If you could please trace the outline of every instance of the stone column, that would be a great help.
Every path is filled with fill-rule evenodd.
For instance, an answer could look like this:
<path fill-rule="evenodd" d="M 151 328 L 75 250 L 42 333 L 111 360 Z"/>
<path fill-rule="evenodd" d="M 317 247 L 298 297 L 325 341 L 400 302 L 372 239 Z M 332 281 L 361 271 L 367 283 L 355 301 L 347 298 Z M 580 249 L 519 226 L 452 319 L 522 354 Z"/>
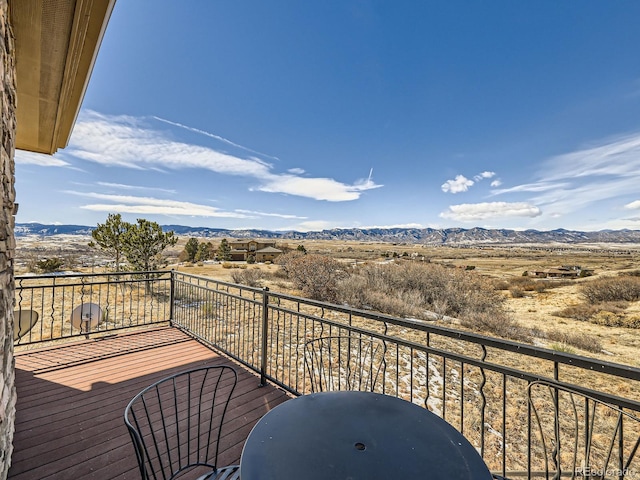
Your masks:
<path fill-rule="evenodd" d="M 16 396 L 15 384 L 13 340 L 14 283 L 13 264 L 15 249 L 14 226 L 15 226 L 14 147 L 16 124 L 15 109 L 16 105 L 15 64 L 13 33 L 9 21 L 8 0 L 0 0 L 0 121 L 1 125 L 0 148 L 0 196 L 3 202 L 0 214 L 0 358 L 1 362 L 0 373 L 0 479 L 6 479 L 10 465 L 13 448 L 12 444 L 14 431 Z"/>

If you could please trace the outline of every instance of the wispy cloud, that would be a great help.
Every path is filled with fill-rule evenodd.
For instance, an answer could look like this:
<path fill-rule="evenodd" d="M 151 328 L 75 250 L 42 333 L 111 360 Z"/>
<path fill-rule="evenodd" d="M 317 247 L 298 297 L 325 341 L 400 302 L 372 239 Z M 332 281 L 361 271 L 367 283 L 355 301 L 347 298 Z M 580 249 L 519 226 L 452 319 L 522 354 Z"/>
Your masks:
<path fill-rule="evenodd" d="M 320 220 L 313 221 L 309 221 L 301 222 L 293 227 L 285 228 L 280 230 L 292 230 L 304 232 L 311 231 L 319 231 L 327 229 L 339 228 L 341 227 L 334 222 Z"/>
<path fill-rule="evenodd" d="M 26 164 L 47 167 L 67 167 L 71 164 L 55 156 L 41 154 L 20 150 L 15 150 L 15 164 Z"/>
<path fill-rule="evenodd" d="M 397 224 L 381 225 L 361 226 L 357 228 L 364 229 L 388 229 L 397 228 L 418 229 L 422 229 L 426 227 L 422 224 L 414 223 L 406 223 L 404 224 Z"/>
<path fill-rule="evenodd" d="M 539 181 L 541 182 L 526 184 L 518 185 L 513 187 L 505 188 L 493 191 L 492 194 L 495 195 L 524 192 L 542 192 L 556 190 L 571 186 L 566 182 L 553 182 Z"/>
<path fill-rule="evenodd" d="M 527 200 L 540 207 L 544 207 L 547 214 L 561 217 L 582 208 L 592 205 L 600 204 L 604 201 L 630 195 L 637 194 L 640 183 L 640 132 L 636 134 L 611 138 L 594 145 L 565 154 L 549 158 L 543 162 L 536 182 L 495 190 L 492 194 L 499 195 L 522 192 L 536 194 Z"/>
<path fill-rule="evenodd" d="M 161 122 L 187 130 L 192 132 L 201 134 L 208 137 L 212 138 L 232 146 L 246 151 L 254 154 L 270 158 L 275 160 L 279 160 L 279 158 L 274 156 L 268 155 L 238 144 L 218 135 L 196 128 L 187 126 L 183 124 L 165 119 L 155 116 L 151 118 L 153 118 Z"/>
<path fill-rule="evenodd" d="M 524 202 L 516 202 L 512 203 L 504 202 L 484 202 L 484 203 L 452 205 L 445 211 L 438 215 L 443 218 L 465 222 L 474 222 L 489 219 L 496 219 L 510 217 L 535 217 L 541 215 L 540 209 L 534 205 Z"/>
<path fill-rule="evenodd" d="M 274 217 L 288 219 L 306 219 L 309 217 L 304 217 L 291 214 L 269 213 L 265 212 L 248 210 L 240 209 L 235 209 L 236 212 L 255 216 L 259 216 Z"/>
<path fill-rule="evenodd" d="M 127 190 L 150 191 L 155 191 L 173 194 L 177 193 L 177 191 L 173 189 L 167 189 L 156 187 L 151 187 L 132 185 L 121 184 L 117 183 L 103 182 L 97 182 L 98 185 L 112 188 L 117 189 Z"/>
<path fill-rule="evenodd" d="M 256 157 L 242 158 L 202 146 L 176 141 L 167 137 L 165 133 L 152 129 L 140 118 L 125 116 L 109 116 L 90 111 L 84 111 L 77 123 L 66 154 L 87 161 L 104 165 L 140 169 L 157 169 L 161 171 L 185 169 L 204 169 L 223 175 L 243 176 L 253 178 L 257 183 L 251 190 L 275 193 L 280 193 L 333 202 L 356 200 L 365 191 L 381 187 L 370 178 L 349 184 L 330 178 L 303 177 L 300 170 L 290 170 L 286 173 L 276 173 L 272 165 Z"/>
<path fill-rule="evenodd" d="M 82 205 L 79 207 L 87 210 L 105 212 L 131 213 L 133 214 L 185 216 L 216 217 L 231 218 L 256 218 L 252 216 L 237 212 L 228 212 L 211 206 L 172 200 L 123 195 L 115 195 L 86 192 L 70 191 L 68 190 L 63 193 L 81 196 L 87 198 L 106 201 L 110 203 L 93 203 Z"/>

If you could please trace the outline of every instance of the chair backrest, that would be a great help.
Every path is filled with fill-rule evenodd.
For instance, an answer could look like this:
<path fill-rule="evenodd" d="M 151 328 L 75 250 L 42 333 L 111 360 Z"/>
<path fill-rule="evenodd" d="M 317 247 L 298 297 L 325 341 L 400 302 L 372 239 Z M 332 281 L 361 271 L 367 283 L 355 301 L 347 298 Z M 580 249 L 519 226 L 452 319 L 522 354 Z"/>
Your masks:
<path fill-rule="evenodd" d="M 19 341 L 23 337 L 28 334 L 35 324 L 37 323 L 39 316 L 38 312 L 31 310 L 15 310 L 14 313 L 14 341 Z"/>
<path fill-rule="evenodd" d="M 212 366 L 186 371 L 165 378 L 147 387 L 133 398 L 126 407 L 124 418 L 133 442 L 142 479 L 169 479 L 188 470 L 200 467 L 217 468 L 217 460 L 222 427 L 229 402 L 237 382 L 237 375 L 234 369 L 228 366 Z"/>
<path fill-rule="evenodd" d="M 561 475 L 567 478 L 581 477 L 606 478 L 622 478 L 626 476 L 632 477 L 640 473 L 640 461 L 636 458 L 640 441 L 640 419 L 636 415 L 580 392 L 548 382 L 537 381 L 531 383 L 528 388 L 528 395 L 531 412 L 531 471 L 541 471 L 548 478 L 559 479 Z"/>
<path fill-rule="evenodd" d="M 322 337 L 306 342 L 304 360 L 310 380 L 312 392 L 346 390 L 375 391 L 381 387 L 381 381 L 384 377 L 386 365 L 385 357 L 386 345 L 381 339 L 366 336 L 332 336 L 328 337 Z"/>

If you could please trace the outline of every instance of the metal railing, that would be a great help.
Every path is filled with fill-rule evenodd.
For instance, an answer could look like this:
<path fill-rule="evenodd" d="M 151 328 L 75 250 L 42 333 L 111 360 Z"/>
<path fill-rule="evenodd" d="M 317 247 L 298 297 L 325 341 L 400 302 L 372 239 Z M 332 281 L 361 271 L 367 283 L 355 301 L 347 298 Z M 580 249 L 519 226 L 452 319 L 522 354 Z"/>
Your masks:
<path fill-rule="evenodd" d="M 127 285 L 120 297 L 108 301 L 110 312 L 116 312 L 117 301 L 132 304 L 148 297 L 144 308 L 123 310 L 108 330 L 170 319 L 174 325 L 220 350 L 260 374 L 262 383 L 268 380 L 296 395 L 312 392 L 311 373 L 305 367 L 304 355 L 306 342 L 323 337 L 348 336 L 384 344 L 379 360 L 382 371 L 372 389 L 377 392 L 400 397 L 429 409 L 459 429 L 479 451 L 493 472 L 509 477 L 544 475 L 544 468 L 531 426 L 532 413 L 527 393 L 530 383 L 540 380 L 566 387 L 629 412 L 640 412 L 640 369 L 445 327 L 426 321 L 403 319 L 350 308 L 178 272 L 164 273 L 149 285 L 145 279 L 113 279 L 105 284 Z M 110 287 L 91 287 L 88 279 L 77 278 L 72 286 L 61 286 L 62 280 L 57 278 L 54 286 L 26 288 L 19 278 L 16 282 L 17 305 L 25 301 L 25 294 L 39 288 L 44 318 L 68 315 L 71 307 L 62 306 L 92 299 L 103 305 Z M 625 424 L 616 440 L 619 458 L 627 458 L 639 434 L 637 424 Z M 59 301 L 60 287 L 64 298 L 75 300 Z M 74 334 L 71 324 L 68 335 Z M 99 324 L 98 330 L 108 329 Z"/>
<path fill-rule="evenodd" d="M 534 381 L 546 380 L 631 412 L 640 412 L 640 369 L 436 325 L 432 322 L 403 319 L 239 285 L 181 273 L 174 273 L 174 323 L 221 350 L 260 374 L 263 382 L 268 380 L 297 395 L 310 393 L 312 389 L 310 375 L 304 364 L 305 344 L 311 340 L 331 336 L 348 336 L 379 341 L 385 345 L 382 361 L 383 372 L 373 388 L 376 392 L 397 396 L 430 409 L 460 430 L 480 452 L 492 471 L 507 477 L 523 477 L 545 476 L 545 470 L 531 425 L 532 415 L 527 395 L 528 386 Z M 628 457 L 639 434 L 637 424 L 630 423 L 617 441 L 620 459 Z"/>
<path fill-rule="evenodd" d="M 88 274 L 21 276 L 15 277 L 15 345 L 22 345 L 105 332 L 170 321 L 172 279 L 170 270 L 149 272 L 129 272 Z"/>

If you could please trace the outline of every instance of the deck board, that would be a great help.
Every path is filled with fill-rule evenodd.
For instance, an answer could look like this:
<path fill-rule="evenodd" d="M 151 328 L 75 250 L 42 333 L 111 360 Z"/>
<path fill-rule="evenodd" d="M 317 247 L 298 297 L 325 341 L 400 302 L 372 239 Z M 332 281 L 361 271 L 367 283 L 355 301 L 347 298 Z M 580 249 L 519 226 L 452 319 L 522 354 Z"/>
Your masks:
<path fill-rule="evenodd" d="M 259 377 L 174 328 L 166 327 L 140 332 L 123 334 L 101 340 L 85 340 L 66 345 L 16 352 L 16 385 L 18 396 L 12 462 L 8 478 L 17 480 L 40 479 L 73 479 L 78 478 L 100 480 L 123 479 L 139 479 L 138 469 L 129 435 L 123 421 L 124 410 L 129 400 L 146 386 L 173 373 L 206 365 L 233 365 L 238 373 L 238 382 L 225 422 L 219 460 L 221 465 L 238 463 L 244 442 L 253 425 L 268 411 L 289 398 L 287 393 L 273 386 L 259 387 Z"/>

